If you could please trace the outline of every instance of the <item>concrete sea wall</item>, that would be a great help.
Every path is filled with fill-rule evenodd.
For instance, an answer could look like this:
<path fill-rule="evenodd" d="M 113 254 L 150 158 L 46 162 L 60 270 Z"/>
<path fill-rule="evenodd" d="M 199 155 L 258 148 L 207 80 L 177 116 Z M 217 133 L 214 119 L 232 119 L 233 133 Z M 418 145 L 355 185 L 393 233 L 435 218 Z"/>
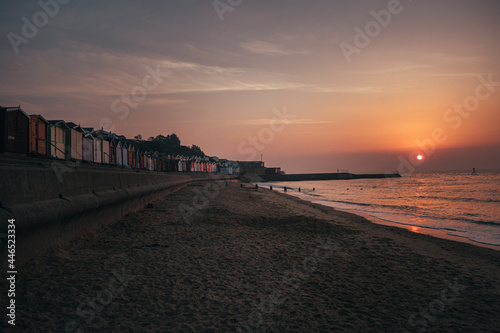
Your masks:
<path fill-rule="evenodd" d="M 129 213 L 139 210 L 149 203 L 178 190 L 195 181 L 211 181 L 228 178 L 218 174 L 196 173 L 159 173 L 142 170 L 138 171 L 108 167 L 93 166 L 59 161 L 44 161 L 33 159 L 6 158 L 3 155 L 0 159 L 0 234 L 2 234 L 0 255 L 5 264 L 7 257 L 7 225 L 9 219 L 15 219 L 16 251 L 16 264 L 20 265 L 48 247 L 66 242 L 78 236 L 115 221 Z"/>

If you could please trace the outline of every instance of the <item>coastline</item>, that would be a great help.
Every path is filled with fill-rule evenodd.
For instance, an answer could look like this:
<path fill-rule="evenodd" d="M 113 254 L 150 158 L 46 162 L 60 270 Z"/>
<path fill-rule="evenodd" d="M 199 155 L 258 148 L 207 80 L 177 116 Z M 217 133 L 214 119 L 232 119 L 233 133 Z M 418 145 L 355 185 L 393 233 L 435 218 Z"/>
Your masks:
<path fill-rule="evenodd" d="M 484 247 L 498 251 L 500 251 L 500 246 L 485 243 L 481 243 L 461 236 L 450 235 L 444 230 L 439 230 L 430 228 L 418 227 L 401 223 L 397 223 L 385 220 L 366 214 L 358 212 L 355 214 L 363 217 L 372 222 L 380 225 L 384 225 L 404 229 L 414 233 L 428 235 L 437 238 L 459 242 L 469 244 L 480 247 Z"/>
<path fill-rule="evenodd" d="M 483 243 L 472 240 L 465 237 L 450 235 L 445 230 L 431 229 L 433 228 L 418 227 L 406 224 L 393 222 L 378 218 L 367 213 L 359 212 L 352 213 L 346 210 L 329 207 L 337 211 L 340 211 L 362 217 L 371 222 L 379 225 L 383 225 L 402 229 L 407 230 L 413 233 L 426 235 L 441 239 L 449 240 L 473 245 L 475 246 L 488 248 L 493 250 L 500 251 L 500 246 L 491 244 Z M 308 203 L 313 203 L 301 198 L 287 194 L 285 194 L 298 199 Z M 315 203 L 321 206 L 328 207 L 328 206 Z"/>
<path fill-rule="evenodd" d="M 312 202 L 291 194 L 279 192 L 274 190 L 276 193 L 290 197 L 304 202 L 308 204 L 319 205 L 317 206 L 329 208 L 336 212 L 342 212 L 346 214 L 349 214 L 360 217 L 374 224 L 386 226 L 405 230 L 415 234 L 425 235 L 444 240 L 447 240 L 472 245 L 478 247 L 486 248 L 500 252 L 500 246 L 485 243 L 481 243 L 461 236 L 449 235 L 445 230 L 431 229 L 433 228 L 418 227 L 401 223 L 398 223 L 378 218 L 367 213 L 359 212 L 350 212 L 346 210 L 339 209 L 318 203 Z M 270 189 L 264 188 L 266 190 Z"/>
<path fill-rule="evenodd" d="M 359 216 L 247 184 L 229 183 L 229 187 L 200 185 L 188 187 L 157 201 L 150 207 L 126 216 L 118 222 L 48 251 L 25 264 L 19 274 L 17 328 L 53 331 L 144 331 L 193 332 L 252 331 L 286 332 L 319 331 L 341 332 L 374 331 L 494 331 L 500 324 L 496 311 L 500 297 L 500 251 L 414 233 L 404 229 L 375 224 Z M 180 207 L 188 213 L 184 219 Z"/>
<path fill-rule="evenodd" d="M 425 224 L 413 225 L 409 223 L 405 223 L 404 219 L 400 219 L 399 221 L 395 221 L 372 215 L 369 211 L 365 211 L 356 209 L 352 209 L 348 207 L 338 207 L 334 204 L 328 205 L 329 201 L 317 200 L 308 196 L 303 196 L 300 190 L 297 193 L 297 188 L 289 187 L 287 186 L 289 190 L 288 192 L 283 192 L 283 184 L 278 183 L 274 191 L 286 195 L 297 198 L 309 203 L 314 203 L 326 207 L 330 207 L 336 210 L 357 215 L 362 217 L 376 224 L 401 228 L 417 234 L 423 234 L 443 239 L 456 241 L 481 247 L 489 248 L 500 252 L 500 245 L 493 244 L 486 241 L 482 242 L 480 239 L 473 237 L 469 238 L 470 235 L 466 233 L 459 235 L 449 234 L 452 229 L 440 228 L 434 228 L 430 226 L 425 226 Z M 269 186 L 274 186 L 274 183 L 258 182 L 253 183 L 265 189 L 269 189 Z M 312 187 L 313 185 L 308 185 Z"/>

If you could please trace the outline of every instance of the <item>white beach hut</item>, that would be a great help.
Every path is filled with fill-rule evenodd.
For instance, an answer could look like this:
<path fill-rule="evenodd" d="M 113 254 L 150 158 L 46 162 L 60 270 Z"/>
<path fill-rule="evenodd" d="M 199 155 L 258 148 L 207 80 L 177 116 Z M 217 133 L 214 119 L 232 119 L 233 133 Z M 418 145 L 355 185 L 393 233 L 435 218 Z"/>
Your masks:
<path fill-rule="evenodd" d="M 82 160 L 88 162 L 93 162 L 93 154 L 94 138 L 90 132 L 84 132 L 83 138 L 82 141 Z"/>

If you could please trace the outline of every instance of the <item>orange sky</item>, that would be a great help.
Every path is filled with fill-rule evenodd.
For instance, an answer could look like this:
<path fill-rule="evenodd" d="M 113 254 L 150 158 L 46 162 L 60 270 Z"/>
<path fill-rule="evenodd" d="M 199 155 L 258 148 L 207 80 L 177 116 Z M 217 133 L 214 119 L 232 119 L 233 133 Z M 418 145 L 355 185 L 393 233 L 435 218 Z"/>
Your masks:
<path fill-rule="evenodd" d="M 264 157 L 267 165 L 281 166 L 288 172 L 324 172 L 348 169 L 353 172 L 382 172 L 396 170 L 400 163 L 399 157 L 419 148 L 417 143 L 431 140 L 433 131 L 441 128 L 443 137 L 419 169 L 439 169 L 500 168 L 500 82 L 500 38 L 500 4 L 494 0 L 466 1 L 403 1 L 391 14 L 388 1 L 360 1 L 355 4 L 338 1 L 293 2 L 281 0 L 271 4 L 264 1 L 244 2 L 230 11 L 219 14 L 210 2 L 186 1 L 178 4 L 154 2 L 145 5 L 130 1 L 112 1 L 104 5 L 97 1 L 71 2 L 64 6 L 26 43 L 14 44 L 7 33 L 23 36 L 23 16 L 30 18 L 41 9 L 37 4 L 2 3 L 0 26 L 7 32 L 0 46 L 2 76 L 0 102 L 2 106 L 19 105 L 29 113 L 40 113 L 48 119 L 62 119 L 96 127 L 103 126 L 130 137 L 140 133 L 145 137 L 176 133 L 186 145 L 197 144 L 209 155 L 239 160 Z M 285 110 L 293 117 L 282 127 L 279 121 L 271 130 L 269 122 L 275 115 L 274 110 Z M 378 25 L 367 45 L 356 44 L 358 31 Z M 390 13 L 390 22 L 377 23 L 373 11 L 380 17 Z M 472 111 L 449 112 L 465 102 Z M 346 56 L 342 46 L 357 47 L 358 52 Z M 126 105 L 122 96 L 135 94 L 136 100 Z M 485 86 L 481 80 L 490 80 L 494 84 Z M 464 158 L 466 151 L 474 160 Z"/>

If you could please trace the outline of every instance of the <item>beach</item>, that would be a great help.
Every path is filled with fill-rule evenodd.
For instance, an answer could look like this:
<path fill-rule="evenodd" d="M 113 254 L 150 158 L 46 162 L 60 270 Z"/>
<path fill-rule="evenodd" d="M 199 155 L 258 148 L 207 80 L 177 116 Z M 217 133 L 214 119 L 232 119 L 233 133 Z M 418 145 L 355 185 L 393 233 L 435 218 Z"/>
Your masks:
<path fill-rule="evenodd" d="M 398 228 L 374 224 L 361 217 L 248 184 L 232 183 L 194 184 L 153 203 L 149 206 L 93 233 L 46 251 L 19 268 L 16 294 L 17 314 L 15 331 L 34 332 L 409 332 L 496 332 L 500 326 L 500 252 L 490 249 L 414 233 Z"/>

